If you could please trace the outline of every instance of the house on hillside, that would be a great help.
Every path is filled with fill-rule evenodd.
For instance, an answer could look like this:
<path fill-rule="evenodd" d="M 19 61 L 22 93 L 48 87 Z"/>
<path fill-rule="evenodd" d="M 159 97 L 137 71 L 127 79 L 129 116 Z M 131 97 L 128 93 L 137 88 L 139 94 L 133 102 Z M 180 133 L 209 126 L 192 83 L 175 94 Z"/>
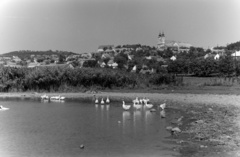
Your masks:
<path fill-rule="evenodd" d="M 132 69 L 131 72 L 136 72 L 137 68 L 136 64 Z"/>
<path fill-rule="evenodd" d="M 114 45 L 100 45 L 98 48 L 97 52 L 103 52 L 107 50 L 112 50 L 114 47 Z"/>
<path fill-rule="evenodd" d="M 230 55 L 235 59 L 239 61 L 240 59 L 240 51 L 236 51 Z"/>
<path fill-rule="evenodd" d="M 4 65 L 5 63 L 5 61 L 1 61 L 0 59 L 0 65 Z"/>
<path fill-rule="evenodd" d="M 102 61 L 98 61 L 99 66 L 103 68 L 106 66 L 106 63 Z"/>
<path fill-rule="evenodd" d="M 214 56 L 214 60 L 219 60 L 220 56 L 221 55 L 217 54 Z"/>
<path fill-rule="evenodd" d="M 221 54 L 219 55 L 224 55 L 225 53 L 225 47 L 221 47 L 217 46 L 218 47 L 212 47 L 210 50 L 214 53 Z"/>
<path fill-rule="evenodd" d="M 17 56 L 13 56 L 12 60 L 17 63 L 23 61 Z"/>
<path fill-rule="evenodd" d="M 7 64 L 3 66 L 5 67 L 9 67 L 22 68 L 23 66 L 15 64 L 17 63 L 11 62 L 7 62 Z"/>
<path fill-rule="evenodd" d="M 90 53 L 83 53 L 82 55 L 81 53 L 81 58 L 89 59 L 92 58 L 92 54 Z"/>
<path fill-rule="evenodd" d="M 177 59 L 176 56 L 172 56 L 170 59 L 170 60 L 175 61 Z"/>
<path fill-rule="evenodd" d="M 165 34 L 163 33 L 159 33 L 158 38 L 157 49 L 161 51 L 163 51 L 169 48 L 170 49 L 174 52 L 183 52 L 185 51 L 187 52 L 191 49 L 189 48 L 193 46 L 192 45 L 188 43 L 181 42 L 170 40 L 165 40 Z"/>

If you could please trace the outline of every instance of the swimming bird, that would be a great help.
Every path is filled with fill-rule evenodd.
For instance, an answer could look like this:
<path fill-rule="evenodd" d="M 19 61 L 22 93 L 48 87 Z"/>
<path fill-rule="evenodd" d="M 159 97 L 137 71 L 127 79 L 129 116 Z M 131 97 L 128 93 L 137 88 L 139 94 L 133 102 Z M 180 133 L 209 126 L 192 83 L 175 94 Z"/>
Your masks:
<path fill-rule="evenodd" d="M 134 101 L 133 103 L 133 107 L 137 109 L 139 109 L 143 106 L 141 104 L 137 103 Z"/>
<path fill-rule="evenodd" d="M 98 97 L 97 99 L 96 95 L 94 95 L 94 100 L 95 104 L 98 104 L 99 102 Z"/>
<path fill-rule="evenodd" d="M 42 101 L 43 100 L 45 100 L 50 99 L 48 98 L 50 97 L 45 94 L 41 96 Z"/>
<path fill-rule="evenodd" d="M 107 97 L 106 102 L 106 103 L 110 103 L 110 101 L 109 97 Z"/>
<path fill-rule="evenodd" d="M 1 104 L 0 108 L 1 112 L 3 110 L 9 110 L 9 108 L 3 107 Z"/>
<path fill-rule="evenodd" d="M 104 101 L 102 97 L 101 102 L 101 104 L 104 104 Z"/>
<path fill-rule="evenodd" d="M 145 105 L 151 100 L 145 97 L 144 99 L 143 97 L 143 102 Z"/>
<path fill-rule="evenodd" d="M 59 95 L 59 100 L 65 100 L 65 97 Z"/>
<path fill-rule="evenodd" d="M 144 105 L 148 108 L 152 108 L 153 106 L 153 104 L 149 103 L 148 103 Z"/>
<path fill-rule="evenodd" d="M 134 105 L 135 104 L 139 104 L 139 100 L 137 96 L 136 99 L 133 100 Z"/>
<path fill-rule="evenodd" d="M 143 104 L 143 99 L 139 99 L 140 104 Z"/>
<path fill-rule="evenodd" d="M 126 105 L 124 99 L 123 102 L 122 106 L 124 110 L 129 110 L 131 107 L 131 105 Z"/>

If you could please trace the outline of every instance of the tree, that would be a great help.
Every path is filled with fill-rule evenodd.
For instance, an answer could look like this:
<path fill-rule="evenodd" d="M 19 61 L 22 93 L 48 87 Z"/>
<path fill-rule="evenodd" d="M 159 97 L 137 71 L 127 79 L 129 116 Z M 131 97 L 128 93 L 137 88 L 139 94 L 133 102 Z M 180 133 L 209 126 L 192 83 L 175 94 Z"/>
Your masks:
<path fill-rule="evenodd" d="M 82 66 L 85 67 L 97 67 L 97 61 L 95 60 L 88 60 L 84 62 Z"/>
<path fill-rule="evenodd" d="M 65 62 L 66 58 L 64 55 L 60 54 L 59 57 L 59 62 L 57 63 L 61 64 Z"/>
<path fill-rule="evenodd" d="M 121 69 L 123 69 L 125 64 L 127 64 L 127 55 L 123 54 L 124 53 L 119 53 L 119 54 L 115 56 L 114 61 L 115 62 L 118 64 L 118 68 Z"/>
<path fill-rule="evenodd" d="M 219 62 L 219 71 L 221 75 L 227 76 L 231 76 L 234 72 L 235 70 L 233 64 L 233 60 L 231 56 L 232 55 L 227 55 L 224 57 L 220 57 Z"/>

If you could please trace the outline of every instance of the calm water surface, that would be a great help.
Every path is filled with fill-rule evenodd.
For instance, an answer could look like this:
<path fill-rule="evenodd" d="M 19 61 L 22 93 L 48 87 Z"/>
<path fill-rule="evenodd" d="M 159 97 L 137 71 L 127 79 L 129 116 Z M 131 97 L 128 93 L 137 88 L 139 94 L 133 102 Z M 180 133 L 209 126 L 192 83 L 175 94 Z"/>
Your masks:
<path fill-rule="evenodd" d="M 32 100 L 10 99 L 12 100 L 1 99 L 0 104 L 11 109 L 7 111 L 0 111 L 0 156 L 7 157 L 77 157 L 82 156 L 93 157 L 97 156 L 103 157 L 110 156 L 119 157 L 132 156 L 140 157 L 145 156 L 152 157 L 167 156 L 171 157 L 177 155 L 172 149 L 174 146 L 167 141 L 166 137 L 171 135 L 164 129 L 166 128 L 165 119 L 160 119 L 159 111 L 152 113 L 143 107 L 141 110 L 136 110 L 124 111 L 121 106 L 121 102 L 108 105 L 96 105 L 90 102 L 71 101 L 59 102 L 51 102 L 45 103 L 38 100 Z M 82 143 L 86 148 L 80 149 Z"/>

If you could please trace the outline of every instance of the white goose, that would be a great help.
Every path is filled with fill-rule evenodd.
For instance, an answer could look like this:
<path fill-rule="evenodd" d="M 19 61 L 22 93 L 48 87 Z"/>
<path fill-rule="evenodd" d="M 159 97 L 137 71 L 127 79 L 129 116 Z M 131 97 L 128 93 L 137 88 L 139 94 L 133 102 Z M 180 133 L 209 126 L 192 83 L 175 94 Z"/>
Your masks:
<path fill-rule="evenodd" d="M 0 111 L 9 110 L 9 108 L 3 107 L 1 104 L 0 109 Z"/>
<path fill-rule="evenodd" d="M 143 103 L 146 105 L 150 100 L 149 99 L 145 97 L 144 99 L 143 97 Z"/>
<path fill-rule="evenodd" d="M 60 96 L 53 96 L 49 98 L 52 100 L 65 100 L 65 97 L 63 97 L 59 95 Z"/>
<path fill-rule="evenodd" d="M 41 96 L 41 99 L 44 100 L 48 100 L 49 98 L 50 97 L 45 94 Z"/>
<path fill-rule="evenodd" d="M 151 108 L 153 107 L 153 104 L 149 103 L 146 103 L 145 106 L 150 109 Z"/>
<path fill-rule="evenodd" d="M 98 104 L 99 102 L 98 98 L 94 95 L 94 100 L 95 104 Z"/>
<path fill-rule="evenodd" d="M 110 103 L 110 101 L 109 97 L 107 97 L 106 102 L 106 103 Z"/>
<path fill-rule="evenodd" d="M 163 111 L 166 107 L 166 103 L 162 103 L 164 104 L 160 104 L 159 108 L 160 107 Z"/>
<path fill-rule="evenodd" d="M 126 105 L 123 99 L 123 103 L 122 106 L 124 110 L 129 110 L 131 107 L 131 105 Z"/>
<path fill-rule="evenodd" d="M 59 97 L 59 100 L 65 100 L 65 97 L 59 95 L 60 99 Z"/>
<path fill-rule="evenodd" d="M 139 99 L 140 104 L 143 104 L 144 103 L 143 99 Z"/>
<path fill-rule="evenodd" d="M 138 98 L 137 96 L 135 100 L 133 100 L 134 105 L 135 104 L 139 104 L 140 103 Z"/>
<path fill-rule="evenodd" d="M 139 109 L 143 106 L 141 104 L 137 103 L 134 101 L 133 103 L 133 107 L 137 109 Z"/>
<path fill-rule="evenodd" d="M 101 104 L 104 104 L 104 101 L 102 97 L 101 102 Z"/>

